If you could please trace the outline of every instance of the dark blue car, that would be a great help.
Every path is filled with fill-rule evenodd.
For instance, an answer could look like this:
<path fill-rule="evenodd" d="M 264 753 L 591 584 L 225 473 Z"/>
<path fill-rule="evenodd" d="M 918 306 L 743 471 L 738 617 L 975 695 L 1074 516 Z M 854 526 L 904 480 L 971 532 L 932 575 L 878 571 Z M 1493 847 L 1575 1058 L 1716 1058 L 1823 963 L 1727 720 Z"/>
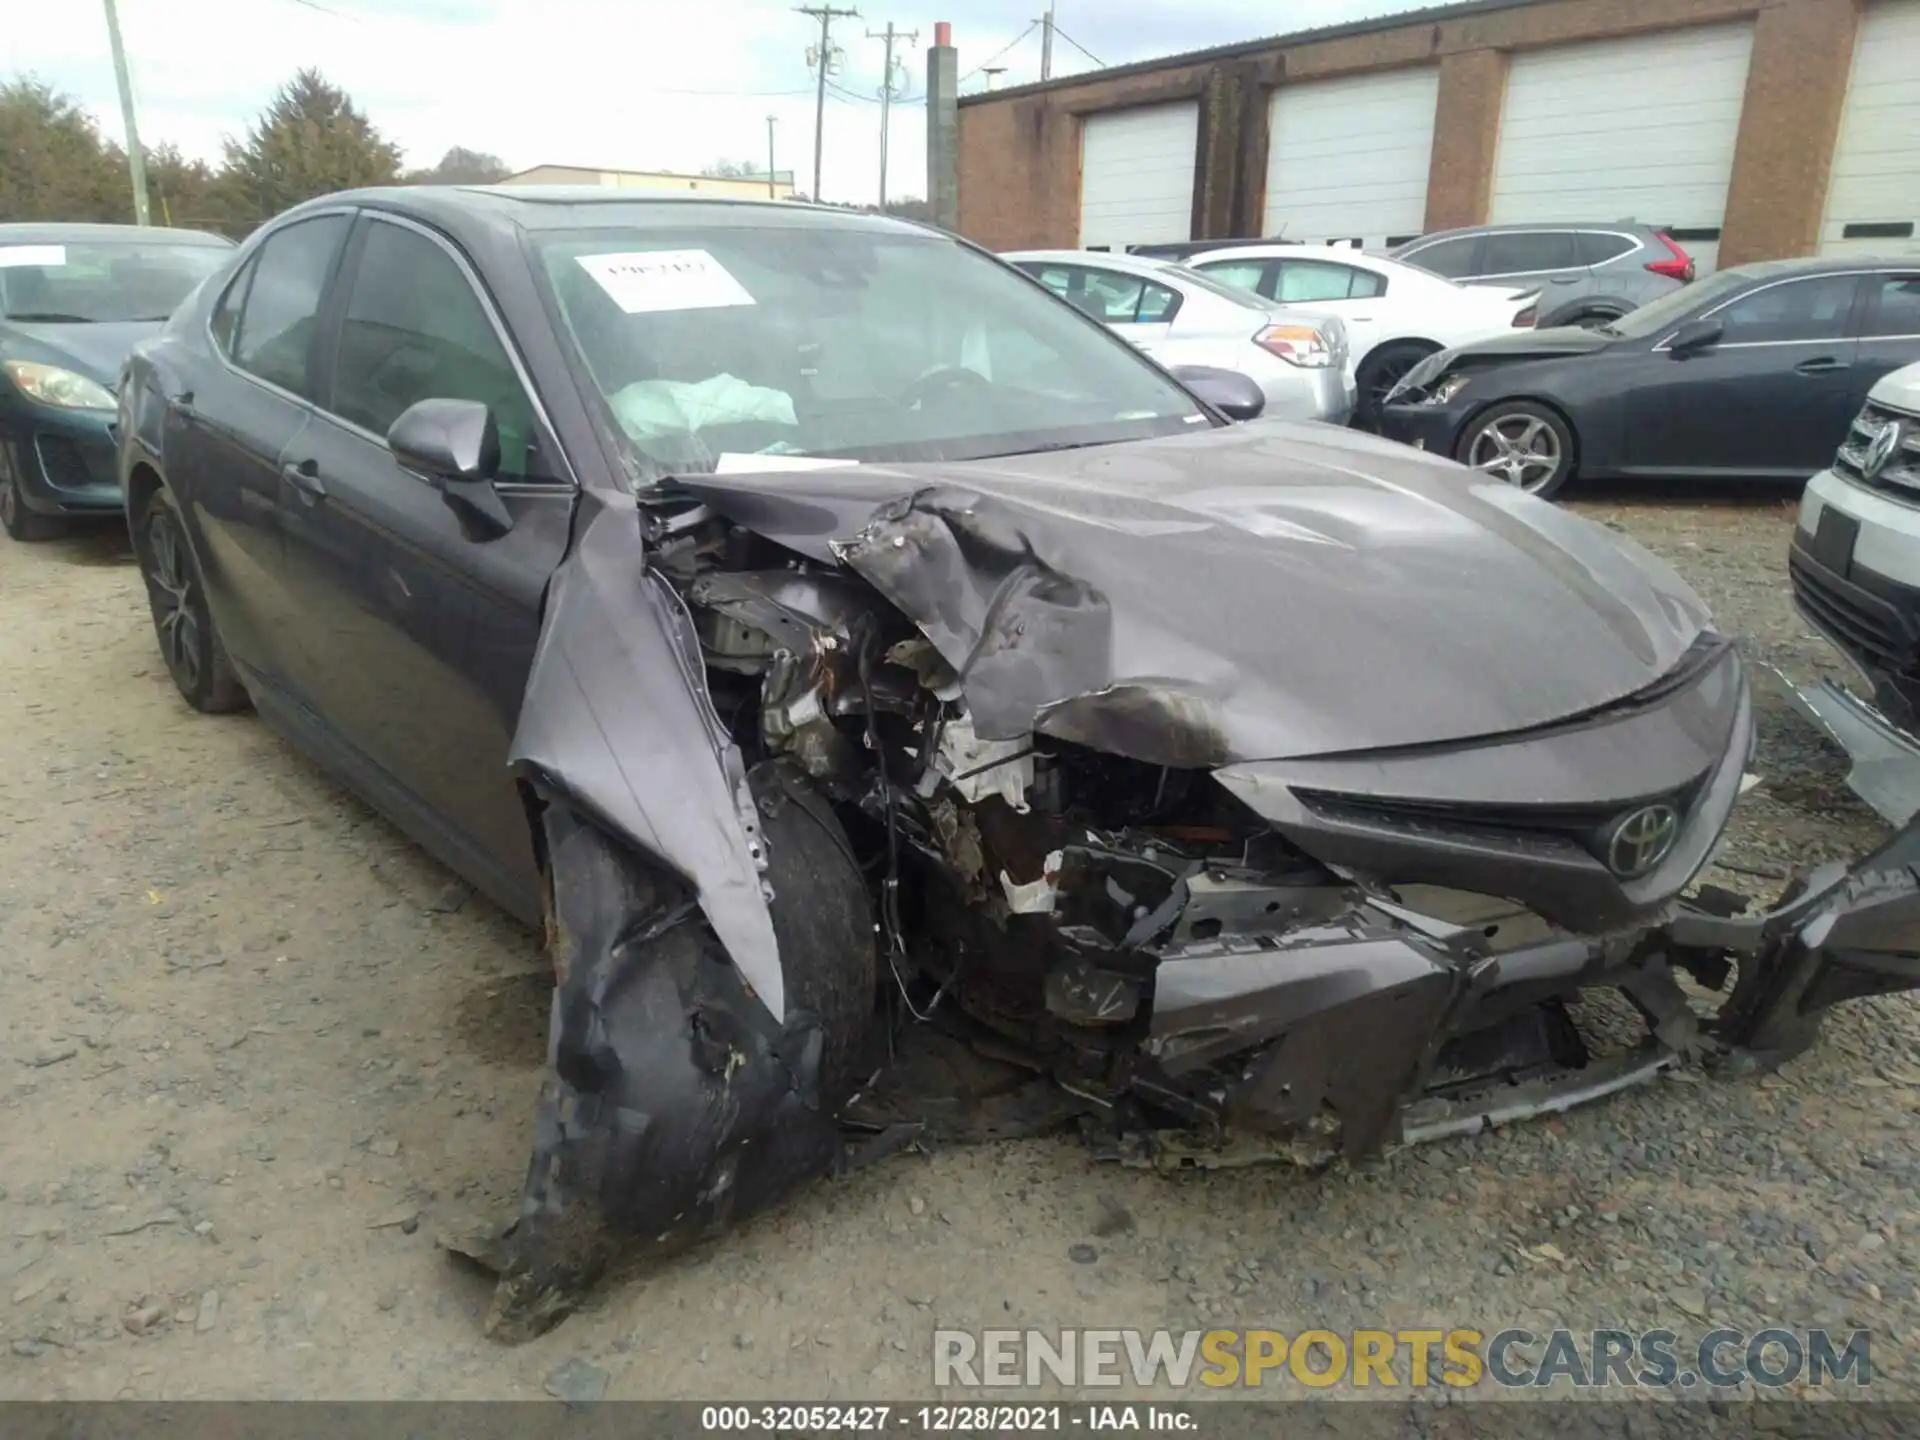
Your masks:
<path fill-rule="evenodd" d="M 232 243 L 219 235 L 167 228 L 80 224 L 0 225 L 0 523 L 15 540 L 42 539 L 61 530 L 68 516 L 119 512 L 124 504 L 115 469 L 114 419 L 120 367 L 135 343 L 156 332 L 171 313 L 232 252 Z"/>

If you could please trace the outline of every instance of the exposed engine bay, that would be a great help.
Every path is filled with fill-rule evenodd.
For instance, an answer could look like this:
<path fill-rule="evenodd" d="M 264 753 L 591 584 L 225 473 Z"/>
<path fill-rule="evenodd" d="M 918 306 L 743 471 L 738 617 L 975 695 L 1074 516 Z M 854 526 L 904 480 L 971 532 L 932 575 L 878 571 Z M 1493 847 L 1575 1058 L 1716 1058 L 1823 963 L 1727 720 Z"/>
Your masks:
<path fill-rule="evenodd" d="M 1110 605 L 1114 584 L 1067 577 L 1037 525 L 979 495 L 925 492 L 825 519 L 794 483 L 789 520 L 728 502 L 717 486 L 643 508 L 649 583 L 712 743 L 715 829 L 734 819 L 752 871 L 670 836 L 642 801 L 626 819 L 594 772 L 525 720 L 517 749 L 540 803 L 557 971 L 550 1077 L 523 1208 L 490 1259 L 502 1275 L 488 1329 L 507 1338 L 539 1333 L 618 1259 L 672 1253 L 763 1207 L 798 1183 L 914 1143 L 1027 1134 L 1072 1123 L 1107 1157 L 1159 1167 L 1285 1159 L 1310 1165 L 1562 1110 L 1680 1066 L 1739 1054 L 1773 1062 L 1808 1044 L 1827 1005 L 1920 984 L 1920 839 L 1909 829 L 1859 866 L 1812 875 L 1764 914 L 1724 891 L 1679 898 L 1724 828 L 1752 747 L 1751 707 L 1735 650 L 1697 622 L 1664 637 L 1638 687 L 1561 718 L 1427 746 L 1388 743 L 1266 760 L 1262 714 L 1210 699 L 1206 655 L 1163 684 L 1126 654 L 1182 617 Z M 592 574 L 550 615 L 542 661 L 600 716 L 594 650 L 555 638 Z M 1639 1023 L 1639 1043 L 1597 1053 L 1573 1021 L 1584 995 L 1610 992 Z M 931 1045 L 979 1062 L 973 1094 L 922 1086 L 915 1053 Z M 771 922 L 778 968 L 757 968 L 740 938 L 756 902 Z M 706 783 L 693 763 L 644 785 Z M 573 565 L 594 566 L 591 529 Z"/>

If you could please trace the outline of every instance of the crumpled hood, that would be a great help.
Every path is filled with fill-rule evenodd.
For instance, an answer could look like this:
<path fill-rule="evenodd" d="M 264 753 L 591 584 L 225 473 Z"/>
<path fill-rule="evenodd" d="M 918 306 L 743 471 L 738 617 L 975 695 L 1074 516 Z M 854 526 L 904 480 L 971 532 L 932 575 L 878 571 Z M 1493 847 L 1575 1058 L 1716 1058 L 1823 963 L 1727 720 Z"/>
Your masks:
<path fill-rule="evenodd" d="M 997 739 L 1038 731 L 1153 763 L 1200 766 L 1462 740 L 1540 726 L 1625 698 L 1667 672 L 1709 621 L 1704 605 L 1667 566 L 1636 546 L 1559 508 L 1402 446 L 1328 426 L 1260 423 L 1150 441 L 989 460 L 689 477 L 683 487 L 733 520 L 809 557 L 846 562 L 917 624 L 961 674 L 977 731 Z"/>

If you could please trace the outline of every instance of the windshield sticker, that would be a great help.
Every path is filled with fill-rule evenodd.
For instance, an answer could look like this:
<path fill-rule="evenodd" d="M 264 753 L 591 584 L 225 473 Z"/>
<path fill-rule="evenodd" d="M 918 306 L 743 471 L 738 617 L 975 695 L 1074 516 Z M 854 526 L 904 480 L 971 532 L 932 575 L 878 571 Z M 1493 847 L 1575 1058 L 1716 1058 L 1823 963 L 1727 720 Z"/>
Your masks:
<path fill-rule="evenodd" d="M 15 246 L 0 246 L 0 268 L 35 266 L 62 267 L 67 264 L 65 245 L 19 245 Z"/>
<path fill-rule="evenodd" d="M 626 314 L 754 305 L 753 296 L 706 250 L 684 250 L 616 253 L 579 256 L 576 260 Z"/>

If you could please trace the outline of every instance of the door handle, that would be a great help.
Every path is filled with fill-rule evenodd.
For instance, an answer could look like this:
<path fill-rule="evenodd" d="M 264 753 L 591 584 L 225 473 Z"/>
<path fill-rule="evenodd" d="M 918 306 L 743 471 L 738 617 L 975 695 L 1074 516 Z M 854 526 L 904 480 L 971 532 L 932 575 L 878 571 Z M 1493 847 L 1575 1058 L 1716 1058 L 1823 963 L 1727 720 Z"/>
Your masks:
<path fill-rule="evenodd" d="M 184 420 L 190 420 L 195 417 L 194 394 L 190 391 L 179 394 L 167 396 L 165 402 L 167 408 L 170 413 Z"/>
<path fill-rule="evenodd" d="M 298 462 L 284 464 L 281 468 L 281 475 L 309 504 L 325 499 L 326 490 L 319 474 L 317 463 L 310 458 Z"/>
<path fill-rule="evenodd" d="M 1847 363 L 1831 357 L 1820 357 L 1805 361 L 1794 367 L 1796 373 L 1808 376 L 1815 376 L 1843 372 L 1850 368 Z"/>

